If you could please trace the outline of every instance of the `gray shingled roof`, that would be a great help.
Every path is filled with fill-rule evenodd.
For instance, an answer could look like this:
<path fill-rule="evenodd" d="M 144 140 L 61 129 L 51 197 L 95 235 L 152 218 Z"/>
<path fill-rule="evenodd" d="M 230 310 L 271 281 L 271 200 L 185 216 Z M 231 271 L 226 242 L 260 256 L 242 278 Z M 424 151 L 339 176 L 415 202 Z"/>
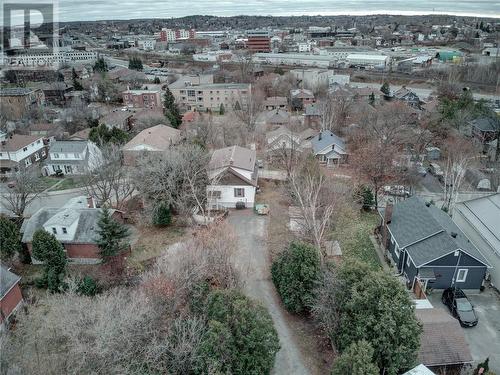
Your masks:
<path fill-rule="evenodd" d="M 87 146 L 88 142 L 89 141 L 72 140 L 70 141 L 57 141 L 50 145 L 50 152 L 71 153 L 80 153 L 84 151 Z"/>
<path fill-rule="evenodd" d="M 9 88 L 10 87 L 5 87 L 0 89 L 0 96 L 23 96 L 28 94 L 34 91 L 36 91 L 30 88 L 17 87 L 13 87 Z"/>
<path fill-rule="evenodd" d="M 327 147 L 333 145 L 333 144 L 341 149 L 345 151 L 346 149 L 344 140 L 337 136 L 333 132 L 326 130 L 321 132 L 310 140 L 315 154 L 321 151 Z M 321 134 L 321 139 L 319 138 Z"/>
<path fill-rule="evenodd" d="M 484 117 L 483 118 L 479 118 L 472 121 L 472 125 L 476 127 L 482 131 L 494 131 L 499 129 L 500 127 L 500 122 L 492 118 Z"/>
<path fill-rule="evenodd" d="M 419 267 L 431 261 L 439 258 L 456 250 L 460 249 L 484 264 L 490 266 L 488 262 L 480 252 L 466 237 L 446 213 L 433 205 L 428 206 L 419 198 L 414 196 L 404 201 L 398 203 L 394 205 L 392 218 L 389 228 L 397 243 L 401 250 L 406 248 L 416 267 Z M 456 238 L 451 237 L 451 233 L 457 233 Z M 384 216 L 384 210 L 381 210 L 381 215 Z"/>
<path fill-rule="evenodd" d="M 12 286 L 16 284 L 21 278 L 8 270 L 5 266 L 1 265 L 0 266 L 0 298 L 3 298 L 8 291 L 12 288 Z"/>
<path fill-rule="evenodd" d="M 463 332 L 458 321 L 449 315 L 444 309 L 437 308 L 431 309 L 417 309 L 415 312 L 416 316 L 423 325 L 423 332 L 420 338 L 420 346 L 418 354 L 418 362 L 422 363 L 427 366 L 433 366 L 454 365 L 472 362 L 472 357 Z"/>
<path fill-rule="evenodd" d="M 209 165 L 210 170 L 217 169 L 232 166 L 236 168 L 244 169 L 250 171 L 254 171 L 255 167 L 256 157 L 256 151 L 248 149 L 238 146 L 233 146 L 215 150 L 213 153 Z"/>

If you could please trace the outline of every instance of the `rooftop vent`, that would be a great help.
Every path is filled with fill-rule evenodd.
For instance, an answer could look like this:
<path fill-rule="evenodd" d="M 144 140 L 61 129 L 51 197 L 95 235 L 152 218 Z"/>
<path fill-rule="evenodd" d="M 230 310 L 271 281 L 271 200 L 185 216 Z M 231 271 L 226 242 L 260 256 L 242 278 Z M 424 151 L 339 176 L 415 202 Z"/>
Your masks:
<path fill-rule="evenodd" d="M 452 232 L 450 233 L 451 237 L 456 238 L 457 237 L 457 233 L 456 232 Z"/>
<path fill-rule="evenodd" d="M 425 204 L 428 208 L 429 206 L 430 208 L 431 204 L 430 202 L 426 202 Z"/>

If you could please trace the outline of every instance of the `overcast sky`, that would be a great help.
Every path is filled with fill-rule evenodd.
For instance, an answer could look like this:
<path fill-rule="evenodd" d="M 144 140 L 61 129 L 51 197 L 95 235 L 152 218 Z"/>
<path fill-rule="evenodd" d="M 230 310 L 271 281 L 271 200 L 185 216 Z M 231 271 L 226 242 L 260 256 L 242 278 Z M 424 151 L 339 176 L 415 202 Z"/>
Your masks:
<path fill-rule="evenodd" d="M 441 13 L 478 16 L 495 17 L 500 18 L 500 0 L 494 0 L 357 0 L 210 0 L 169 0 L 165 1 L 113 0 L 58 0 L 58 15 L 59 21 L 148 18 L 165 18 L 199 14 L 224 16 L 241 15 L 297 15 L 374 14 L 388 13 L 393 14 L 418 14 Z M 45 2 L 51 0 L 39 0 Z M 12 0 L 8 2 L 18 2 Z"/>

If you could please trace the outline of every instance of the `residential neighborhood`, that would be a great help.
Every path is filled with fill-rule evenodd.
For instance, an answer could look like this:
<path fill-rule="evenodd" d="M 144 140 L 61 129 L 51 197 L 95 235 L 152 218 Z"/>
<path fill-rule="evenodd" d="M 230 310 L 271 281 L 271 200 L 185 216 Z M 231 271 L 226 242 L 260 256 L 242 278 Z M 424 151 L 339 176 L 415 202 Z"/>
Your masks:
<path fill-rule="evenodd" d="M 13 23 L 2 26 L 3 46 L 0 62 L 0 374 L 119 374 L 500 375 L 500 96 L 498 88 L 500 18 L 484 0 L 473 15 L 432 9 L 395 0 L 392 8 L 364 14 L 371 4 L 354 1 L 357 10 L 337 15 L 331 4 L 290 1 L 277 7 L 274 0 L 251 12 L 230 12 L 235 2 L 210 4 L 212 9 L 198 8 L 199 0 L 180 10 L 165 12 L 166 4 L 154 4 L 155 15 L 147 3 L 95 4 L 72 17 L 68 0 L 61 0 L 57 19 L 27 33 Z M 26 5 L 25 14 L 49 11 L 35 3 Z M 419 7 L 427 10 L 408 15 Z"/>

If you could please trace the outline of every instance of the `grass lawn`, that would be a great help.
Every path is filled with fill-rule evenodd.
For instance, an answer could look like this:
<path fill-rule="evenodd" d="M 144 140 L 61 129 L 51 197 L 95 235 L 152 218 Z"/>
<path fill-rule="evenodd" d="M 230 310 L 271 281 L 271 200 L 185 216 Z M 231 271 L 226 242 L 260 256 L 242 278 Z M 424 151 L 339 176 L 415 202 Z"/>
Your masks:
<path fill-rule="evenodd" d="M 174 225 L 163 228 L 157 228 L 153 226 L 137 226 L 137 232 L 132 236 L 137 236 L 132 246 L 132 252 L 127 260 L 128 266 L 137 270 L 142 271 L 149 261 L 157 257 L 169 246 L 177 242 L 181 241 L 186 231 L 186 227 L 182 227 Z"/>
<path fill-rule="evenodd" d="M 60 184 L 55 187 L 52 191 L 56 191 L 70 189 L 81 187 L 85 185 L 84 181 L 80 178 L 74 177 L 65 177 Z"/>
<path fill-rule="evenodd" d="M 45 176 L 43 176 L 40 178 L 41 186 L 43 189 L 44 190 L 49 188 L 54 185 L 60 181 L 61 181 L 61 178 Z"/>
<path fill-rule="evenodd" d="M 369 237 L 378 223 L 379 217 L 376 213 L 370 212 L 348 212 L 342 213 L 337 224 L 337 228 L 332 234 L 332 239 L 339 241 L 342 251 L 344 257 L 351 257 L 365 262 L 375 269 L 380 269 L 381 265 L 375 249 Z"/>

